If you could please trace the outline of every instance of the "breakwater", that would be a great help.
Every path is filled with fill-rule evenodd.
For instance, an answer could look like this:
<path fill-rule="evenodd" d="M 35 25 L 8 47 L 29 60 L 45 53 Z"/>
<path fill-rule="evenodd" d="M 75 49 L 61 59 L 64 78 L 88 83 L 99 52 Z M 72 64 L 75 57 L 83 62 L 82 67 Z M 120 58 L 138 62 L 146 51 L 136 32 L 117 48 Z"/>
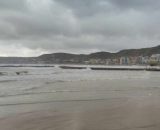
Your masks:
<path fill-rule="evenodd" d="M 158 67 L 159 68 L 155 67 L 120 67 L 122 66 L 118 67 L 91 67 L 77 66 L 59 66 L 59 68 L 64 69 L 84 69 L 99 70 L 111 70 L 115 71 L 113 70 L 118 71 L 160 71 L 160 68 Z"/>
<path fill-rule="evenodd" d="M 87 69 L 87 67 L 83 67 L 75 66 L 59 66 L 60 68 L 65 69 Z"/>

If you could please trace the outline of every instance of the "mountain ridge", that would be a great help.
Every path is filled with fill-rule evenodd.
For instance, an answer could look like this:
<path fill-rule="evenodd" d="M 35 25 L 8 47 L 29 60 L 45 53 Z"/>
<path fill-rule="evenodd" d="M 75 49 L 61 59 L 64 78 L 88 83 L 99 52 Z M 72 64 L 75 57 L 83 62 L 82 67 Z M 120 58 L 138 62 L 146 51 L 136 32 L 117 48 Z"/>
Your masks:
<path fill-rule="evenodd" d="M 46 64 L 55 63 L 84 63 L 84 61 L 87 61 L 93 59 L 100 59 L 102 60 L 107 59 L 111 58 L 109 59 L 124 57 L 131 57 L 146 56 L 150 56 L 153 54 L 160 54 L 160 45 L 157 45 L 159 46 L 145 48 L 137 49 L 128 49 L 122 50 L 118 52 L 114 53 L 102 51 L 101 52 L 97 52 L 89 54 L 79 54 L 63 53 L 58 53 L 44 54 L 37 57 L 0 57 L 0 64 L 18 64 L 25 63 L 23 64 L 42 63 Z"/>

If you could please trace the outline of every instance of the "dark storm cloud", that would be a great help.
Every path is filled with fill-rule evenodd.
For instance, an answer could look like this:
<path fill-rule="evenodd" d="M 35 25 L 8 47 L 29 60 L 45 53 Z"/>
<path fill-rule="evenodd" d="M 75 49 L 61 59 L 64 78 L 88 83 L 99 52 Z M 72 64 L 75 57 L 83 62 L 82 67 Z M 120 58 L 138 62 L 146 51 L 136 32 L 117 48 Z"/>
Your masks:
<path fill-rule="evenodd" d="M 80 17 L 91 16 L 101 12 L 109 11 L 113 9 L 112 7 L 113 7 L 109 1 L 99 0 L 55 0 L 58 2 L 62 4 L 67 7 L 71 8 L 74 12 L 74 13 Z"/>
<path fill-rule="evenodd" d="M 26 9 L 26 1 L 22 0 L 1 0 L 0 3 L 0 9 L 3 10 L 22 10 Z"/>
<path fill-rule="evenodd" d="M 131 9 L 129 8 L 143 10 L 149 11 L 148 10 L 152 11 L 157 10 L 159 9 L 160 1 L 156 0 L 109 0 L 111 3 L 122 9 Z"/>
<path fill-rule="evenodd" d="M 37 55 L 42 53 L 62 51 L 69 52 L 71 51 L 77 53 L 89 52 L 102 50 L 105 51 L 117 51 L 121 49 L 128 48 L 134 48 L 151 46 L 158 45 L 160 40 L 160 10 L 158 7 L 160 6 L 160 2 L 156 0 L 11 0 L 0 0 L 0 55 L 21 55 L 28 56 Z"/>

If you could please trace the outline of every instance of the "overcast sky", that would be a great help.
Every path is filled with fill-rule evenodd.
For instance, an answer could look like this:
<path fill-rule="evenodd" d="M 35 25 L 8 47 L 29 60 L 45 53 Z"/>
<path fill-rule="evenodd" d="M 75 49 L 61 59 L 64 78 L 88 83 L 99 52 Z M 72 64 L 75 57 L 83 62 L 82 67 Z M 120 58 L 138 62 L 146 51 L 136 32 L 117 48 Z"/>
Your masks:
<path fill-rule="evenodd" d="M 44 53 L 64 52 L 75 53 L 87 53 L 99 51 L 106 51 L 115 52 L 121 50 L 121 49 L 149 47 L 159 45 L 160 41 L 160 0 L 0 0 L 0 56 L 37 56 Z"/>

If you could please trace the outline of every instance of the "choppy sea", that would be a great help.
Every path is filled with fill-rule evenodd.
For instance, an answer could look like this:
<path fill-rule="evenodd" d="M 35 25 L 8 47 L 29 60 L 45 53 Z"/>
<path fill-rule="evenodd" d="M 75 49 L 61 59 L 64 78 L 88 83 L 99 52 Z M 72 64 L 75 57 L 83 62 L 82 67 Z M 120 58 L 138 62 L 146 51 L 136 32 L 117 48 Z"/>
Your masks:
<path fill-rule="evenodd" d="M 123 87 L 123 86 L 127 87 L 138 87 L 143 88 L 147 87 L 148 88 L 152 87 L 156 88 L 160 88 L 160 72 L 138 71 L 109 71 L 103 70 L 99 71 L 89 69 L 89 67 L 85 69 L 80 70 L 64 69 L 59 68 L 59 65 L 52 65 L 55 67 L 49 66 L 45 66 L 41 65 L 41 67 L 31 66 L 20 66 L 22 67 L 8 66 L 0 66 L 0 116 L 22 110 L 25 111 L 30 110 L 25 106 L 22 108 L 19 107 L 23 105 L 31 105 L 39 103 L 39 104 L 44 103 L 58 101 L 65 101 L 98 99 L 102 99 L 107 98 L 108 89 L 107 87 L 109 86 L 114 88 L 114 86 Z M 75 86 L 73 85 L 64 85 L 66 83 L 72 83 L 77 82 L 85 81 L 90 82 L 95 81 L 99 82 L 103 81 L 107 81 L 109 85 L 98 86 L 92 87 L 94 86 L 88 86 L 86 87 L 82 85 Z M 63 86 L 59 85 L 63 84 Z"/>

